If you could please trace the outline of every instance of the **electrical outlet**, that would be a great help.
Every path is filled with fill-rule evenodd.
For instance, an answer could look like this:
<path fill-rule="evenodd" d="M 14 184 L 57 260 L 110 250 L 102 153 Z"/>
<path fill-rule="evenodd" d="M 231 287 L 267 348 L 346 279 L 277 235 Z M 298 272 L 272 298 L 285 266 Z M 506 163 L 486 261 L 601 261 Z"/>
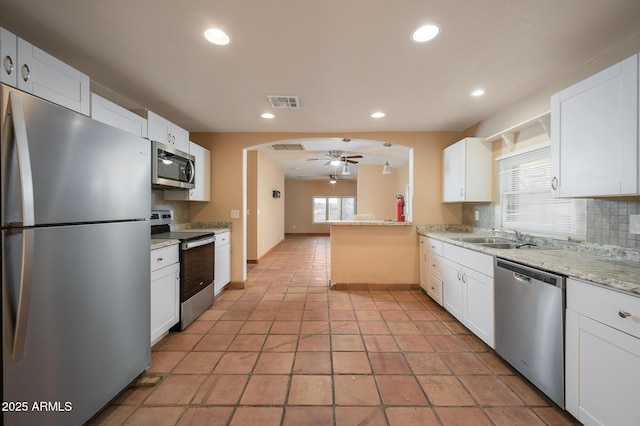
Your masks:
<path fill-rule="evenodd" d="M 480 219 L 480 214 L 479 210 L 475 210 L 474 214 L 475 216 L 475 221 L 479 221 Z"/>
<path fill-rule="evenodd" d="M 632 234 L 640 234 L 640 215 L 630 215 L 629 224 L 629 233 Z"/>
<path fill-rule="evenodd" d="M 231 219 L 238 219 L 240 216 L 239 210 L 231 210 Z"/>

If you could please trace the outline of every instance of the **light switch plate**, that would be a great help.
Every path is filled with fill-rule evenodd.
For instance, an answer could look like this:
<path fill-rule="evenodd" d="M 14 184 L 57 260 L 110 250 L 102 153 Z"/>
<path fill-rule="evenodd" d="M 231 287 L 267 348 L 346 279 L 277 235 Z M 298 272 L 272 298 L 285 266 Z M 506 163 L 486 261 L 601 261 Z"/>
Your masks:
<path fill-rule="evenodd" d="M 231 219 L 238 219 L 240 217 L 239 212 L 239 210 L 231 210 Z"/>
<path fill-rule="evenodd" d="M 629 233 L 634 234 L 640 234 L 640 215 L 630 215 L 629 224 Z"/>

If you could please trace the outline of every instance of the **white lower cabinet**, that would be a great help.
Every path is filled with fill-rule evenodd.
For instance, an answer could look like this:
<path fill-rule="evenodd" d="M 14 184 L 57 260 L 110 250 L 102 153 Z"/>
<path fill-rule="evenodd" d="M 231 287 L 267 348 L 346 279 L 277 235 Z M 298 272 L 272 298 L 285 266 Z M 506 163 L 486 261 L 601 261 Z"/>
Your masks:
<path fill-rule="evenodd" d="M 491 347 L 495 348 L 494 335 L 495 321 L 494 296 L 493 257 L 482 253 L 445 243 L 443 247 L 444 267 L 443 290 L 444 307 L 465 326 Z"/>
<path fill-rule="evenodd" d="M 567 282 L 566 340 L 566 409 L 585 425 L 637 425 L 640 418 L 640 410 L 638 386 L 640 382 L 640 298 L 610 290 L 570 278 Z"/>
<path fill-rule="evenodd" d="M 215 296 L 216 294 L 217 296 L 230 281 L 230 274 L 231 260 L 230 256 L 231 252 L 230 236 L 230 232 L 222 232 L 217 234 L 216 233 L 215 252 L 214 283 Z"/>
<path fill-rule="evenodd" d="M 151 250 L 151 280 L 150 301 L 151 313 L 150 317 L 151 331 L 150 341 L 152 345 L 161 339 L 169 330 L 174 325 L 178 323 L 180 314 L 180 302 L 179 298 L 180 274 L 178 244 Z"/>
<path fill-rule="evenodd" d="M 429 296 L 437 303 L 442 306 L 443 304 L 443 289 L 442 284 L 444 265 L 444 260 L 442 257 L 442 242 L 424 236 L 420 236 L 420 285 Z"/>

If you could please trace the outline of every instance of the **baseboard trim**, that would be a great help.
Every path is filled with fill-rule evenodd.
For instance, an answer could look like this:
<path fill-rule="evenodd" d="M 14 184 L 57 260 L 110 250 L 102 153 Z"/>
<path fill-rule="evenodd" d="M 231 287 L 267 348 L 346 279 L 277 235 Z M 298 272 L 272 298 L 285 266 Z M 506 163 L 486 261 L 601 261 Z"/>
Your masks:
<path fill-rule="evenodd" d="M 285 239 L 286 237 L 287 236 L 330 236 L 330 233 L 285 233 Z"/>
<path fill-rule="evenodd" d="M 397 290 L 416 290 L 420 289 L 419 284 L 393 283 L 331 283 L 330 286 L 332 289 L 339 290 L 365 290 L 374 291 Z"/>

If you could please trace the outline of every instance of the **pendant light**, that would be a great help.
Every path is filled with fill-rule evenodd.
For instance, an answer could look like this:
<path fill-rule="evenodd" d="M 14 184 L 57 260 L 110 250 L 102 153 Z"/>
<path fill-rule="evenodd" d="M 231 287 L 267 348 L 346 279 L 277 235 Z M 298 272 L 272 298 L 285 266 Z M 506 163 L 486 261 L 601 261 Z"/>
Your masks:
<path fill-rule="evenodd" d="M 386 161 L 382 171 L 382 174 L 391 174 L 391 171 L 388 160 L 388 148 L 393 145 L 385 141 L 385 143 L 384 144 L 386 152 Z"/>
<path fill-rule="evenodd" d="M 344 158 L 344 164 L 341 175 L 349 175 L 352 173 L 350 173 L 348 161 L 347 156 L 347 150 L 346 152 L 345 150 L 343 160 Z M 347 140 L 345 137 L 344 141 L 347 142 Z"/>

